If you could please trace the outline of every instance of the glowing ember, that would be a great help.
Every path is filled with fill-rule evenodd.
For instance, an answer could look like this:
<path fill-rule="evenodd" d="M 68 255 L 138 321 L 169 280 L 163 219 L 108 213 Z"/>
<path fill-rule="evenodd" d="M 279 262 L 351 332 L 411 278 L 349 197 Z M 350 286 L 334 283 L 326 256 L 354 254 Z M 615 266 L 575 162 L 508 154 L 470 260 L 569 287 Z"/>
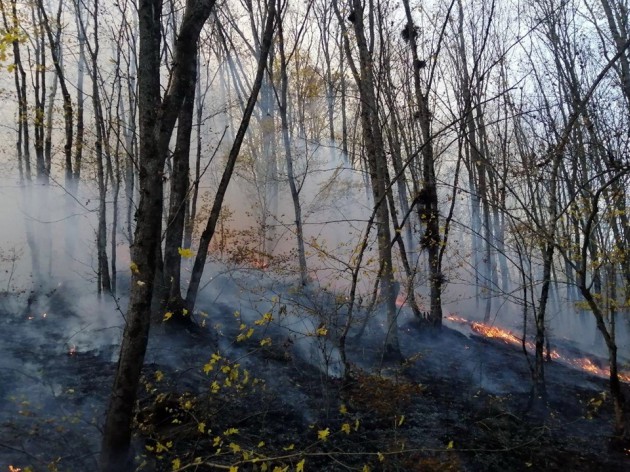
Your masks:
<path fill-rule="evenodd" d="M 446 319 L 453 322 L 463 324 L 468 324 L 468 320 L 465 319 L 465 318 L 452 314 L 448 314 L 450 315 L 445 316 L 445 320 Z"/>
<path fill-rule="evenodd" d="M 450 314 L 444 317 L 448 321 L 461 324 L 469 324 L 472 330 L 483 337 L 495 339 L 502 341 L 507 344 L 517 346 L 522 346 L 523 342 L 521 338 L 515 335 L 510 331 L 497 327 L 478 322 L 471 322 L 456 315 Z M 554 360 L 558 360 L 573 367 L 598 376 L 607 378 L 611 375 L 609 368 L 599 366 L 590 359 L 584 357 L 580 358 L 573 358 L 564 356 L 554 349 L 549 352 L 549 357 Z M 630 383 L 630 373 L 623 372 L 618 374 L 619 379 L 624 382 Z M 535 344 L 530 341 L 525 341 L 525 346 L 529 352 L 535 351 Z"/>

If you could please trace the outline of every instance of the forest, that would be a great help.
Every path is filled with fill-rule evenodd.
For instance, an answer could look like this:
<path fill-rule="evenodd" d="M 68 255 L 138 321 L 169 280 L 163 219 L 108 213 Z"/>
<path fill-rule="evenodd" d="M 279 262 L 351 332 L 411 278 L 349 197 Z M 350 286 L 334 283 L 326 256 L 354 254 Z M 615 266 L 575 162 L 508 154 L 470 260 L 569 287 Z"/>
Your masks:
<path fill-rule="evenodd" d="M 0 471 L 352 471 L 629 470 L 630 445 L 630 22 L 626 0 L 0 0 L 0 282 Z"/>

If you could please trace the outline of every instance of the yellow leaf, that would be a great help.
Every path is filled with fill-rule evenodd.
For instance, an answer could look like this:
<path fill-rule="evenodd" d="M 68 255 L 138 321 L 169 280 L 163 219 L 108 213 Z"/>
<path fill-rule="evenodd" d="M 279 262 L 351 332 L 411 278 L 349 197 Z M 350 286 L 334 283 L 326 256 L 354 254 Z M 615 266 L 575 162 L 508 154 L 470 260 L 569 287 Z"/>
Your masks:
<path fill-rule="evenodd" d="M 159 371 L 156 371 L 154 375 L 157 382 L 159 382 L 163 379 L 164 375 L 162 371 L 158 370 Z"/>
<path fill-rule="evenodd" d="M 184 308 L 182 311 L 183 316 L 187 316 L 189 312 L 188 310 Z"/>
<path fill-rule="evenodd" d="M 403 423 L 405 419 L 405 415 L 402 415 L 399 420 L 398 422 L 398 426 L 401 426 Z"/>
<path fill-rule="evenodd" d="M 318 336 L 326 336 L 328 332 L 327 328 L 324 326 L 320 327 L 316 330 L 317 337 Z"/>
<path fill-rule="evenodd" d="M 452 440 L 448 443 L 447 448 L 448 450 L 453 449 L 454 445 L 454 443 Z"/>
<path fill-rule="evenodd" d="M 261 466 L 261 472 L 266 472 L 268 469 L 268 465 L 267 463 L 263 463 Z"/>
<path fill-rule="evenodd" d="M 190 410 L 192 407 L 192 402 L 189 400 L 188 400 L 183 404 L 183 408 L 186 410 Z"/>
<path fill-rule="evenodd" d="M 232 442 L 229 445 L 229 447 L 232 451 L 234 453 L 240 452 L 241 451 L 241 447 L 237 444 Z"/>
<path fill-rule="evenodd" d="M 238 472 L 238 466 L 230 466 L 229 471 L 230 472 Z"/>
<path fill-rule="evenodd" d="M 205 374 L 207 374 L 214 369 L 214 368 L 213 364 L 209 362 L 210 363 L 206 363 L 203 367 L 203 370 Z"/>
<path fill-rule="evenodd" d="M 181 466 L 181 462 L 179 458 L 175 458 L 172 462 L 172 469 L 173 471 L 177 471 Z"/>
<path fill-rule="evenodd" d="M 302 460 L 298 462 L 296 468 L 296 472 L 302 472 L 304 471 L 305 459 L 302 459 Z"/>
<path fill-rule="evenodd" d="M 235 434 L 236 434 L 240 431 L 236 428 L 229 428 L 224 432 L 224 436 L 229 436 Z"/>
<path fill-rule="evenodd" d="M 370 468 L 367 464 L 363 466 L 362 471 L 363 472 L 370 472 Z"/>
<path fill-rule="evenodd" d="M 357 431 L 359 427 L 360 424 L 358 419 L 356 419 L 355 422 L 354 426 L 354 430 Z"/>
<path fill-rule="evenodd" d="M 198 425 L 198 431 L 201 433 L 205 433 L 205 430 L 206 426 L 205 422 L 200 422 Z"/>
<path fill-rule="evenodd" d="M 341 431 L 347 434 L 350 434 L 351 430 L 351 427 L 349 423 L 344 423 L 341 428 Z"/>
<path fill-rule="evenodd" d="M 345 404 L 342 404 L 339 408 L 339 412 L 343 415 L 347 414 L 348 412 L 347 408 Z"/>
<path fill-rule="evenodd" d="M 260 441 L 257 446 L 259 448 L 261 448 L 265 446 L 265 442 L 264 441 Z"/>
<path fill-rule="evenodd" d="M 168 321 L 173 315 L 173 313 L 171 312 L 167 312 L 164 314 L 163 321 L 163 322 Z"/>
<path fill-rule="evenodd" d="M 213 441 L 213 447 L 217 447 L 218 446 L 221 444 L 222 440 L 220 436 L 216 436 Z"/>
<path fill-rule="evenodd" d="M 385 458 L 384 456 L 381 452 L 377 452 L 377 455 L 380 462 L 383 462 Z"/>
<path fill-rule="evenodd" d="M 220 390 L 220 386 L 218 382 L 217 381 L 213 381 L 211 385 L 211 391 L 212 393 L 216 393 Z"/>
<path fill-rule="evenodd" d="M 270 313 L 265 313 L 261 319 L 255 321 L 254 324 L 259 325 L 267 324 L 271 322 L 273 319 L 273 315 Z"/>
<path fill-rule="evenodd" d="M 326 441 L 329 435 L 330 435 L 330 431 L 329 428 L 326 428 L 326 429 L 318 431 L 318 439 L 324 441 Z"/>
<path fill-rule="evenodd" d="M 139 269 L 137 264 L 135 262 L 131 262 L 130 266 L 129 266 L 132 273 L 137 274 L 139 273 Z"/>
<path fill-rule="evenodd" d="M 183 258 L 189 258 L 193 257 L 194 253 L 193 252 L 190 248 L 183 248 L 179 247 L 178 250 L 179 255 Z"/>
<path fill-rule="evenodd" d="M 289 451 L 294 449 L 295 447 L 295 445 L 294 444 L 290 444 L 290 445 L 283 448 L 285 451 Z"/>
<path fill-rule="evenodd" d="M 160 453 L 168 450 L 172 445 L 172 441 L 170 441 L 165 444 L 161 444 L 160 442 L 157 442 L 156 447 L 156 453 Z"/>
<path fill-rule="evenodd" d="M 267 337 L 268 338 L 265 338 L 260 341 L 260 345 L 264 347 L 264 346 L 269 345 L 272 343 L 271 338 Z"/>

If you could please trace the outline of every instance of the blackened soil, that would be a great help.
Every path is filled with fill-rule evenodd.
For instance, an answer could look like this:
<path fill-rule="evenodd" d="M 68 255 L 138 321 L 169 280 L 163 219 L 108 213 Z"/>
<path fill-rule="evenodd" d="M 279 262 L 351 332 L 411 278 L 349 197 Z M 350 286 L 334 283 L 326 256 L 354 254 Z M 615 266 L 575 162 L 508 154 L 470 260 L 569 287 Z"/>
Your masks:
<path fill-rule="evenodd" d="M 522 352 L 509 346 L 445 329 L 428 333 L 412 323 L 401 328 L 401 347 L 407 360 L 402 366 L 380 364 L 378 346 L 350 345 L 348 354 L 356 366 L 345 379 L 327 377 L 298 353 L 292 343 L 273 338 L 271 345 L 261 346 L 259 340 L 234 344 L 228 356 L 219 351 L 220 339 L 183 333 L 177 337 L 155 333 L 137 406 L 135 452 L 141 470 L 222 470 L 236 465 L 239 471 L 270 470 L 339 471 L 353 470 L 396 471 L 630 471 L 630 456 L 608 450 L 612 427 L 612 408 L 605 381 L 555 363 L 547 364 L 548 397 L 531 405 L 529 367 Z M 0 312 L 0 330 L 5 333 L 0 344 L 0 472 L 11 466 L 35 470 L 84 471 L 95 470 L 100 440 L 100 430 L 115 369 L 113 347 L 73 352 L 61 312 L 46 320 Z"/>

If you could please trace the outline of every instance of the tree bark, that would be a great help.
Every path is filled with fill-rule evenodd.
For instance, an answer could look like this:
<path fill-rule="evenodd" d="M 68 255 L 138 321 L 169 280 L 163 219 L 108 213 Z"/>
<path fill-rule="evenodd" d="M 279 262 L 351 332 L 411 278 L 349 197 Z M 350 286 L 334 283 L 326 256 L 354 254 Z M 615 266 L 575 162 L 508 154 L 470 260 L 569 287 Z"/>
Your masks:
<path fill-rule="evenodd" d="M 178 251 L 182 244 L 185 220 L 185 209 L 188 201 L 189 183 L 189 175 L 190 143 L 195 105 L 195 87 L 193 86 L 186 97 L 179 116 L 175 150 L 173 154 L 173 162 L 171 180 L 169 212 L 165 238 L 164 261 L 164 285 L 167 289 L 165 304 L 169 311 L 175 310 L 174 315 L 184 307 L 181 292 L 181 257 Z"/>
<path fill-rule="evenodd" d="M 197 44 L 200 33 L 214 6 L 214 0 L 188 0 L 183 16 L 180 32 L 175 45 L 175 53 L 170 85 L 164 98 L 160 100 L 160 84 L 161 0 L 141 0 L 138 5 L 140 45 L 140 59 L 138 71 L 140 136 L 140 200 L 136 216 L 137 223 L 134 240 L 131 250 L 132 266 L 132 276 L 129 304 L 117 370 L 105 424 L 99 468 L 100 472 L 118 472 L 132 469 L 132 456 L 130 452 L 133 411 L 148 339 L 151 316 L 151 306 L 156 267 L 155 255 L 160 243 L 163 202 L 163 169 L 170 139 L 176 119 L 194 76 L 194 63 L 197 53 Z"/>
<path fill-rule="evenodd" d="M 365 9 L 361 0 L 352 0 L 353 25 L 359 58 L 359 68 L 352 70 L 359 90 L 361 124 L 362 128 L 373 200 L 375 206 L 380 274 L 381 296 L 387 318 L 387 327 L 384 351 L 385 356 L 393 360 L 402 360 L 398 338 L 396 299 L 397 294 L 391 246 L 391 232 L 387 196 L 387 164 L 382 132 L 379 120 L 373 65 L 373 58 L 367 41 L 364 20 Z M 347 61 L 353 60 L 348 41 L 345 45 Z M 337 8 L 336 15 L 341 16 Z"/>
<path fill-rule="evenodd" d="M 278 24 L 278 47 L 280 54 L 280 66 L 281 88 L 279 100 L 279 109 L 281 120 L 282 135 L 285 153 L 285 160 L 287 168 L 287 176 L 294 210 L 298 257 L 300 280 L 301 285 L 305 286 L 308 282 L 302 219 L 302 212 L 299 191 L 293 168 L 293 159 L 291 146 L 288 113 L 288 87 L 287 56 L 285 50 L 281 7 L 280 0 L 277 8 Z"/>
<path fill-rule="evenodd" d="M 227 161 L 213 204 L 206 226 L 201 236 L 198 250 L 191 274 L 191 278 L 186 297 L 186 306 L 191 312 L 194 307 L 197 299 L 202 275 L 210 243 L 214 234 L 228 186 L 230 182 L 234 169 L 256 102 L 262 83 L 268 56 L 272 42 L 275 18 L 275 0 L 269 0 L 268 5 L 266 23 L 261 43 L 261 50 L 256 75 L 251 93 L 244 111 L 243 116 Z"/>

